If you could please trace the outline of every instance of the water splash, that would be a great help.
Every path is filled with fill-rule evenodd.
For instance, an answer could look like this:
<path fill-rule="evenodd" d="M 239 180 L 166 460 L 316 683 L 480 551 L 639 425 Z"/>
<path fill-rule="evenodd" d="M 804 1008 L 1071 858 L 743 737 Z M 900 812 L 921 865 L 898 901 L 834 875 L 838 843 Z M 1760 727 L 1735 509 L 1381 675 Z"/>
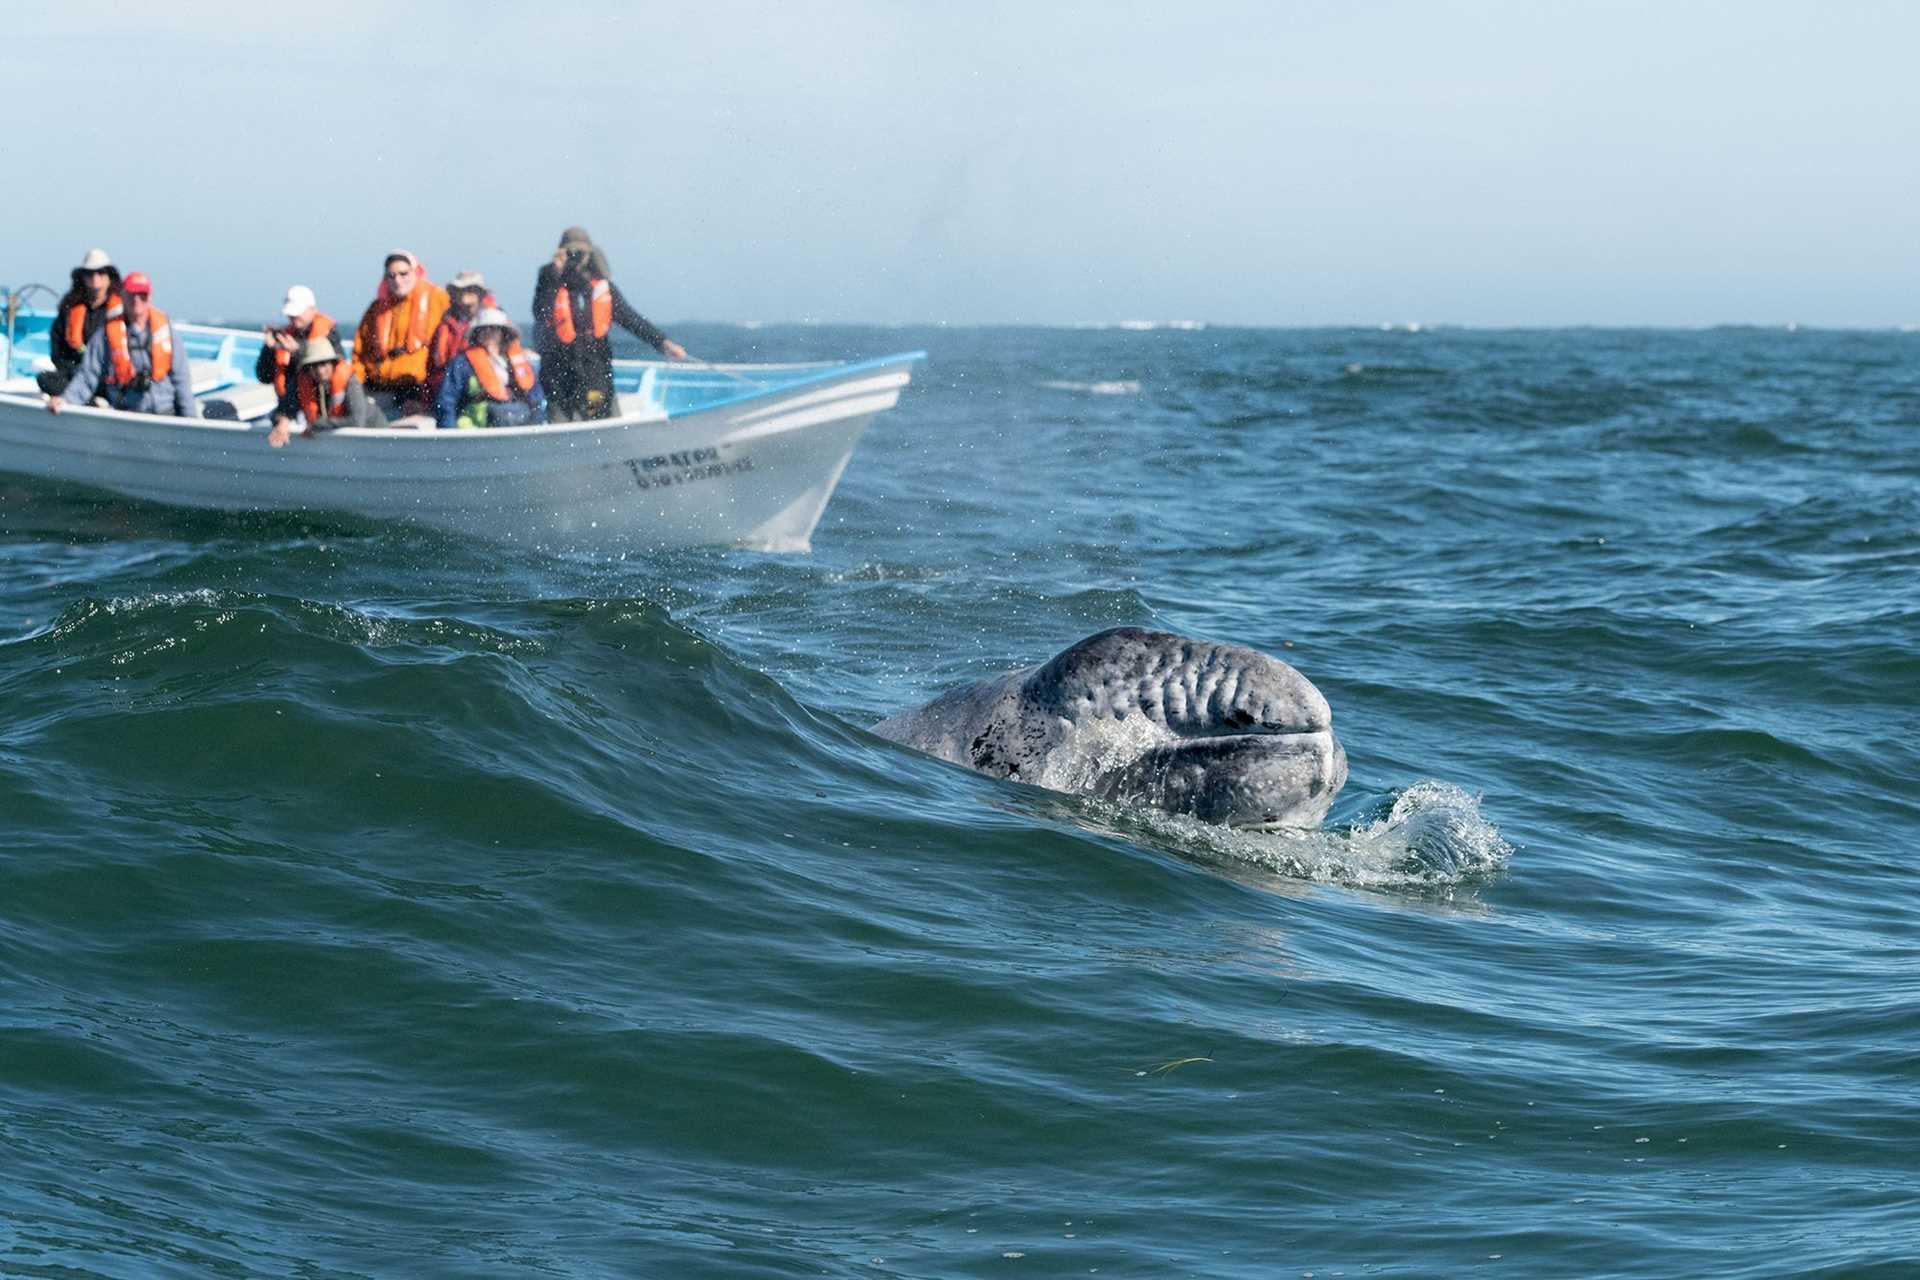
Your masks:
<path fill-rule="evenodd" d="M 1254 870 L 1293 879 L 1385 890 L 1447 889 L 1503 870 L 1515 850 L 1481 813 L 1477 797 L 1450 783 L 1423 780 L 1390 794 L 1345 829 L 1223 828 L 1184 817 L 1134 811 L 1154 834 L 1186 855 L 1232 870 Z"/>

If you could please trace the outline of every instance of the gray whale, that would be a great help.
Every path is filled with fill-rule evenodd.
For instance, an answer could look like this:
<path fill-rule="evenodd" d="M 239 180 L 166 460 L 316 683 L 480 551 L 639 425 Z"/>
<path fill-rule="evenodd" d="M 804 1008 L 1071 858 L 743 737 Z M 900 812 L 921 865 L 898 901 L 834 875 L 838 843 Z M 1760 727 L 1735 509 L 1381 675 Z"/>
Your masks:
<path fill-rule="evenodd" d="M 1348 776 L 1346 754 L 1332 733 L 1330 708 L 1320 692 L 1294 668 L 1257 650 L 1135 628 L 1116 628 L 1083 639 L 1045 663 L 949 690 L 924 705 L 880 721 L 873 733 L 990 775 L 1057 790 L 1147 804 L 1207 821 L 1239 827 L 1318 825 Z"/>

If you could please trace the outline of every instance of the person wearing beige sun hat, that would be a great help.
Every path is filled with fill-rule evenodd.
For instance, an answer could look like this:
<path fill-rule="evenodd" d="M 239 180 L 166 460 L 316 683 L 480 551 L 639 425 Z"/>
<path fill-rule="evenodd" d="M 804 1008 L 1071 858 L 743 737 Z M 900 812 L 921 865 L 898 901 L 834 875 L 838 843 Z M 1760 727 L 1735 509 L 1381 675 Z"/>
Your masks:
<path fill-rule="evenodd" d="M 385 415 L 369 399 L 350 362 L 341 353 L 338 342 L 329 337 L 309 338 L 303 349 L 281 412 L 276 414 L 267 442 L 276 449 L 286 445 L 296 421 L 304 422 L 303 439 L 342 427 L 386 427 Z"/>
<path fill-rule="evenodd" d="M 95 247 L 87 252 L 80 265 L 71 270 L 71 288 L 58 304 L 55 321 L 50 332 L 50 353 L 54 368 L 36 374 L 36 382 L 45 395 L 60 395 L 84 360 L 87 343 L 106 320 L 109 310 L 121 308 L 120 273 L 104 250 Z"/>

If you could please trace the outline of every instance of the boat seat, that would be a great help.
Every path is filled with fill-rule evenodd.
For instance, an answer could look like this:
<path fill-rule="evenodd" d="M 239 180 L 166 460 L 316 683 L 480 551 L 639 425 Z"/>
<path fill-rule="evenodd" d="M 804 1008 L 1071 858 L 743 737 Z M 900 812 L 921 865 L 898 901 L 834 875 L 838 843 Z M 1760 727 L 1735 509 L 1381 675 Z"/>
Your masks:
<path fill-rule="evenodd" d="M 190 363 L 190 382 L 195 395 L 200 396 L 240 381 L 233 370 L 228 366 L 214 360 L 192 359 Z"/>
<path fill-rule="evenodd" d="M 252 421 L 270 416 L 279 400 L 271 385 L 254 382 L 233 385 L 208 394 L 197 393 L 204 417 L 242 421 Z"/>

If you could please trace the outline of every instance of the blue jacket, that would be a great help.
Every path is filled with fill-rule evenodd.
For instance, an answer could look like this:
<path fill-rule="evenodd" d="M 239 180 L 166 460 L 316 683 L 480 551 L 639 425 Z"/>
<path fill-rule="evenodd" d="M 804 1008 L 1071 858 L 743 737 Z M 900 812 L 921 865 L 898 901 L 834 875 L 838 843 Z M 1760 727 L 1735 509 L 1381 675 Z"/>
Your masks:
<path fill-rule="evenodd" d="M 435 418 L 440 429 L 454 429 L 462 410 L 475 399 L 489 399 L 483 391 L 470 396 L 469 387 L 475 380 L 471 363 L 465 351 L 461 351 L 448 363 L 435 406 Z M 510 380 L 508 385 L 515 399 L 524 400 L 533 410 L 535 422 L 546 422 L 546 397 L 540 381 L 536 379 L 531 389 L 523 394 Z"/>
<path fill-rule="evenodd" d="M 104 373 L 111 367 L 105 324 L 88 339 L 84 359 L 61 397 L 69 404 L 86 405 L 97 393 L 105 398 L 111 407 L 126 411 L 194 418 L 201 416 L 191 388 L 190 359 L 184 344 L 176 333 L 170 378 L 162 383 L 148 382 L 138 391 L 103 385 Z M 147 332 L 128 324 L 128 353 L 138 374 L 149 374 L 152 366 Z"/>

